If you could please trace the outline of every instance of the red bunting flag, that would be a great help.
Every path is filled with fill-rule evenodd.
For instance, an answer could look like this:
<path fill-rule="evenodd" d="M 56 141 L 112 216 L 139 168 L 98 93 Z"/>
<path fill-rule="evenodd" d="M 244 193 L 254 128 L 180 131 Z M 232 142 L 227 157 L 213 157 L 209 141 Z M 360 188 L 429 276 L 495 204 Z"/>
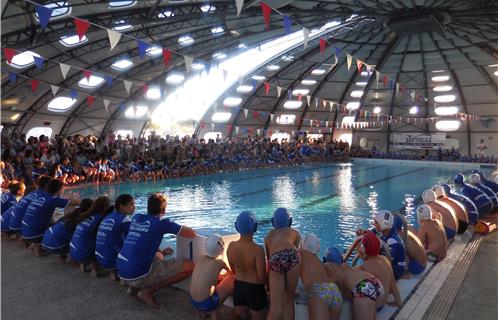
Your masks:
<path fill-rule="evenodd" d="M 87 70 L 83 70 L 84 77 L 87 79 L 88 82 L 89 80 L 92 75 L 92 71 Z"/>
<path fill-rule="evenodd" d="M 301 102 L 302 100 L 302 96 L 300 93 L 298 96 L 298 101 Z"/>
<path fill-rule="evenodd" d="M 205 124 L 206 123 L 202 122 L 200 124 L 201 129 L 204 129 L 205 128 Z"/>
<path fill-rule="evenodd" d="M 230 133 L 232 130 L 232 125 L 228 125 L 226 126 L 227 130 L 227 133 Z"/>
<path fill-rule="evenodd" d="M 90 95 L 88 97 L 87 95 L 87 100 L 88 106 L 92 106 L 94 104 L 95 98 L 94 96 Z"/>
<path fill-rule="evenodd" d="M 39 85 L 39 83 L 40 81 L 35 79 L 31 79 L 31 86 L 32 92 L 38 91 L 37 90 L 37 89 Z"/>
<path fill-rule="evenodd" d="M 261 2 L 261 7 L 265 23 L 266 28 L 267 32 L 269 30 L 270 18 L 272 8 L 265 3 L 263 2 Z"/>
<path fill-rule="evenodd" d="M 326 46 L 327 43 L 325 39 L 321 38 L 320 39 L 319 41 L 320 51 L 323 58 Z"/>
<path fill-rule="evenodd" d="M 383 78 L 383 82 L 384 88 L 387 87 L 388 83 L 388 79 L 386 75 L 384 75 Z"/>
<path fill-rule="evenodd" d="M 142 87 L 143 94 L 146 95 L 147 95 L 148 89 L 148 85 L 146 84 L 145 83 Z"/>
<path fill-rule="evenodd" d="M 76 31 L 79 37 L 80 42 L 85 35 L 90 25 L 90 24 L 88 21 L 75 18 L 74 21 Z"/>
<path fill-rule="evenodd" d="M 357 60 L 357 65 L 358 71 L 360 74 L 363 66 L 363 62 L 358 59 Z"/>
<path fill-rule="evenodd" d="M 168 65 L 172 56 L 172 52 L 170 50 L 163 48 L 162 50 L 162 54 L 165 66 L 169 66 Z"/>
<path fill-rule="evenodd" d="M 270 83 L 266 82 L 264 82 L 265 95 L 269 95 L 268 94 L 270 90 Z"/>
<path fill-rule="evenodd" d="M 16 54 L 16 51 L 14 49 L 10 48 L 4 48 L 4 55 L 8 63 L 11 64 L 11 62 L 13 58 Z"/>
<path fill-rule="evenodd" d="M 258 118 L 259 114 L 259 112 L 257 111 L 252 111 L 252 114 L 254 118 Z"/>

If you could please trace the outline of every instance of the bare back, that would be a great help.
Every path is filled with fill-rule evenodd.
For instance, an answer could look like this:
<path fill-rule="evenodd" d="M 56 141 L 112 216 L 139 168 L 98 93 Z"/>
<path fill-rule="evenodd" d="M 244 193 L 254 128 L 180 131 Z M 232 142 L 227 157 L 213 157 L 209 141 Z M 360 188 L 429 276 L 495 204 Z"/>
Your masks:
<path fill-rule="evenodd" d="M 331 278 L 328 276 L 324 266 L 320 260 L 314 255 L 308 251 L 304 250 L 300 250 L 301 257 L 300 272 L 300 276 L 303 283 L 306 289 L 309 290 L 313 284 L 318 283 L 329 282 L 333 282 Z"/>
<path fill-rule="evenodd" d="M 447 241 L 446 236 L 443 225 L 440 221 L 433 219 L 429 220 L 425 220 L 420 223 L 419 231 L 418 233 L 421 240 L 426 250 L 431 252 L 438 256 L 441 260 L 446 257 L 447 247 Z"/>
<path fill-rule="evenodd" d="M 453 199 L 446 197 L 439 197 L 438 200 L 450 206 L 453 210 L 458 220 L 467 222 L 468 224 L 468 216 L 467 216 L 465 207 L 460 203 L 456 201 Z"/>
<path fill-rule="evenodd" d="M 421 241 L 416 234 L 409 230 L 408 229 L 407 237 L 407 241 L 406 248 L 408 256 L 410 259 L 416 261 L 422 265 L 425 266 L 427 261 L 426 260 L 426 255 L 424 247 Z"/>
<path fill-rule="evenodd" d="M 239 240 L 230 243 L 227 252 L 228 261 L 232 270 L 235 274 L 235 279 L 246 282 L 256 284 L 266 284 L 265 256 L 263 248 L 251 241 Z"/>
<path fill-rule="evenodd" d="M 191 279 L 190 292 L 191 298 L 197 301 L 202 301 L 206 299 L 212 295 L 216 286 L 218 282 L 218 278 L 220 271 L 224 268 L 225 264 L 222 260 L 214 259 L 207 256 L 202 256 L 195 264 Z"/>
<path fill-rule="evenodd" d="M 431 208 L 432 209 L 440 213 L 442 217 L 442 221 L 443 225 L 450 229 L 455 230 L 459 229 L 458 228 L 458 222 L 455 214 L 450 206 L 440 201 L 436 201 L 429 204 L 428 204 Z"/>
<path fill-rule="evenodd" d="M 265 244 L 267 247 L 268 252 L 267 253 L 268 256 L 280 250 L 287 249 L 295 249 L 299 246 L 300 236 L 298 232 L 292 228 L 288 227 L 289 228 L 282 228 L 274 229 L 270 231 L 265 239 Z"/>

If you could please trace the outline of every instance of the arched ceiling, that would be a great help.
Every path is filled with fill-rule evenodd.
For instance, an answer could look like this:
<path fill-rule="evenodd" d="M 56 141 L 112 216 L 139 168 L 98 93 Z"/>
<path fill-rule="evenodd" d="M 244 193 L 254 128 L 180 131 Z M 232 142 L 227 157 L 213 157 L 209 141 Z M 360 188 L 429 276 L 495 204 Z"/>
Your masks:
<path fill-rule="evenodd" d="M 260 67 L 270 84 L 288 89 L 307 88 L 311 95 L 345 104 L 360 100 L 362 110 L 371 110 L 378 105 L 384 114 L 406 115 L 413 102 L 393 90 L 380 87 L 373 80 L 358 73 L 354 67 L 348 70 L 344 52 L 350 53 L 410 90 L 422 91 L 428 99 L 420 107 L 420 116 L 433 115 L 434 87 L 439 84 L 431 80 L 439 69 L 450 76 L 451 93 L 457 96 L 452 105 L 459 106 L 461 112 L 491 117 L 497 122 L 498 78 L 495 73 L 498 69 L 498 3 L 494 1 L 393 0 L 291 1 L 275 0 L 266 3 L 310 29 L 317 28 L 332 20 L 346 21 L 354 12 L 358 19 L 355 24 L 328 35 L 328 41 L 343 51 L 339 64 L 330 70 L 334 52 L 329 49 L 322 58 L 317 41 L 311 42 L 307 49 L 293 50 L 294 60 L 286 62 L 278 57 L 267 64 L 278 62 L 280 69 L 272 72 Z M 65 135 L 87 132 L 99 135 L 130 122 L 142 127 L 149 119 L 130 120 L 124 117 L 123 110 L 114 102 L 107 113 L 101 102 L 89 109 L 84 99 L 79 99 L 71 109 L 62 113 L 48 112 L 47 103 L 54 97 L 47 84 L 32 94 L 29 80 L 19 77 L 14 87 L 5 71 L 14 71 L 27 78 L 33 78 L 65 88 L 77 88 L 82 73 L 73 68 L 65 79 L 60 74 L 58 62 L 150 85 L 156 84 L 168 92 L 174 88 L 164 82 L 165 76 L 175 69 L 184 69 L 183 58 L 176 56 L 169 68 L 165 68 L 161 57 L 139 59 L 136 41 L 123 37 L 115 49 L 110 52 L 107 33 L 103 29 L 91 28 L 87 34 L 88 42 L 68 49 L 59 43 L 61 36 L 74 34 L 73 17 L 64 17 L 51 21 L 45 30 L 41 31 L 31 4 L 20 0 L 2 2 L 2 48 L 9 47 L 22 51 L 30 50 L 48 59 L 42 71 L 33 66 L 21 70 L 12 68 L 2 59 L 2 125 L 13 125 L 22 131 L 35 125 L 50 122 L 55 131 Z M 107 0 L 69 0 L 72 15 L 110 29 L 117 22 L 123 20 L 133 25 L 133 29 L 123 32 L 134 38 L 157 44 L 210 63 L 213 53 L 221 51 L 236 54 L 240 42 L 252 46 L 281 36 L 284 32 L 281 19 L 271 19 L 270 31 L 266 32 L 258 1 L 246 1 L 241 15 L 237 18 L 235 1 L 171 1 L 151 0 L 139 1 L 131 7 L 109 9 Z M 339 122 L 343 115 L 304 104 L 297 110 L 284 110 L 285 95 L 278 97 L 274 89 L 266 96 L 262 82 L 254 90 L 244 95 L 241 107 L 276 114 L 293 114 L 297 117 Z M 267 118 L 245 118 L 242 111 L 234 111 L 229 123 L 233 125 L 302 130 L 309 124 L 297 121 L 289 125 L 279 125 Z M 144 98 L 140 86 L 133 87 L 130 96 L 118 80 L 111 86 L 103 86 L 92 92 L 95 96 L 103 95 L 124 103 L 137 102 Z M 433 127 L 425 124 L 399 125 L 392 124 L 381 129 L 383 135 L 392 131 L 434 131 Z M 133 67 L 125 73 L 118 72 L 110 66 L 123 56 L 134 61 Z M 470 140 L 470 133 L 485 129 L 471 123 L 461 128 L 462 138 Z M 196 42 L 189 46 L 180 46 L 177 41 L 180 35 L 191 34 Z M 211 35 L 211 28 L 222 25 L 227 32 L 219 36 Z M 353 99 L 350 94 L 352 90 L 365 90 L 361 99 Z M 214 12 L 202 12 L 201 7 L 207 3 L 217 8 Z M 317 83 L 308 87 L 300 84 L 301 79 L 314 79 Z M 323 75 L 311 75 L 313 69 L 326 69 Z M 214 109 L 204 115 L 203 121 L 210 122 Z M 158 15 L 165 10 L 173 13 L 168 17 Z M 234 95 L 237 84 L 225 95 Z M 365 86 L 358 86 L 356 82 L 367 82 Z M 37 1 L 43 4 L 55 1 Z M 490 132 L 498 131 L 496 125 Z M 19 112 L 17 119 L 11 117 Z"/>

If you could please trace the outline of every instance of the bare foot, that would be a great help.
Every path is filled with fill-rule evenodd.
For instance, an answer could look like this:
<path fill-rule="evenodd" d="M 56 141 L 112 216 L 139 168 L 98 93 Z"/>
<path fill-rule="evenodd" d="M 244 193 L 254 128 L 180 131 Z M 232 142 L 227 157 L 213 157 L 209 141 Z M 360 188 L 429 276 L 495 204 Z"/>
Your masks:
<path fill-rule="evenodd" d="M 154 308 L 158 308 L 160 307 L 155 300 L 153 295 L 145 290 L 142 290 L 137 293 L 137 297 L 144 302 L 150 306 Z"/>
<path fill-rule="evenodd" d="M 132 287 L 128 287 L 127 292 L 127 294 L 135 298 L 138 298 L 137 295 L 140 290 L 140 289 Z"/>
<path fill-rule="evenodd" d="M 119 281 L 119 279 L 115 271 L 110 271 L 109 277 L 110 275 L 111 280 L 115 281 Z"/>
<path fill-rule="evenodd" d="M 79 268 L 81 272 L 86 272 L 85 265 L 86 264 L 80 263 L 79 264 Z"/>
<path fill-rule="evenodd" d="M 93 277 L 98 278 L 98 269 L 96 268 L 92 268 L 91 271 L 90 275 Z"/>

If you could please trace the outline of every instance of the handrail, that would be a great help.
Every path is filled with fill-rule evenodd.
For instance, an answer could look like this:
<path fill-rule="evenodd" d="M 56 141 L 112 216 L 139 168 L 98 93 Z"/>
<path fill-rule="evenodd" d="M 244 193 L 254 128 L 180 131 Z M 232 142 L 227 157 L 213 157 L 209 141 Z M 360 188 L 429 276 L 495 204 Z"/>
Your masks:
<path fill-rule="evenodd" d="M 361 240 L 363 236 L 358 236 L 353 242 L 350 246 L 350 247 L 346 253 L 343 257 L 343 261 L 348 261 L 349 257 L 351 256 L 358 244 Z M 382 240 L 379 236 L 376 235 L 380 242 L 382 247 L 383 247 L 386 256 L 390 261 L 391 259 L 390 251 L 389 247 L 386 242 Z M 352 266 L 356 265 L 357 259 L 358 261 L 359 256 L 358 255 L 353 259 Z"/>
<path fill-rule="evenodd" d="M 343 258 L 343 261 L 347 261 L 360 241 L 361 241 L 362 236 L 358 236 L 351 245 L 347 252 L 346 253 Z"/>

